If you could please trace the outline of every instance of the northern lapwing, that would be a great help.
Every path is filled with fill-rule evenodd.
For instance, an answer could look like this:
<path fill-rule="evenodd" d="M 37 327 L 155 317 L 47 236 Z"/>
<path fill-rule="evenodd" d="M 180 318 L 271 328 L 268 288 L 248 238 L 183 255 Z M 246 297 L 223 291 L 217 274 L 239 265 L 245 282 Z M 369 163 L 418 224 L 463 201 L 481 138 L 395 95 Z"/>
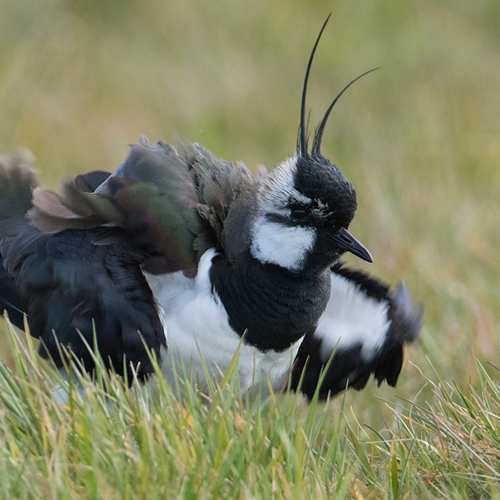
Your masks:
<path fill-rule="evenodd" d="M 168 380 L 172 381 L 179 364 L 190 370 L 203 387 L 205 378 L 204 365 L 216 375 L 225 371 L 239 348 L 238 369 L 242 392 L 269 385 L 278 390 L 291 378 L 288 385 L 312 398 L 321 373 L 332 357 L 319 394 L 324 398 L 348 387 L 363 389 L 372 373 L 378 381 L 395 385 L 402 366 L 404 344 L 414 341 L 422 326 L 422 312 L 413 308 L 409 292 L 402 285 L 392 291 L 378 280 L 343 266 L 338 259 L 347 251 L 371 263 L 371 254 L 347 231 L 357 209 L 356 192 L 341 170 L 320 152 L 323 133 L 332 108 L 351 83 L 334 99 L 316 130 L 310 152 L 305 117 L 307 85 L 312 62 L 325 22 L 310 54 L 303 86 L 297 152 L 273 169 L 255 178 L 246 167 L 222 160 L 198 144 L 171 146 L 161 141 L 151 144 L 144 138 L 132 146 L 130 154 L 114 173 L 91 172 L 66 183 L 62 195 L 39 188 L 26 155 L 0 157 L 0 252 L 4 263 L 0 271 L 0 307 L 6 308 L 13 323 L 22 328 L 22 313 L 26 313 L 31 335 L 41 340 L 39 353 L 62 367 L 60 344 L 68 346 L 90 372 L 95 364 L 86 344 L 93 345 L 94 326 L 101 358 L 119 373 L 146 378 L 154 371 L 146 347 L 155 353 Z"/>

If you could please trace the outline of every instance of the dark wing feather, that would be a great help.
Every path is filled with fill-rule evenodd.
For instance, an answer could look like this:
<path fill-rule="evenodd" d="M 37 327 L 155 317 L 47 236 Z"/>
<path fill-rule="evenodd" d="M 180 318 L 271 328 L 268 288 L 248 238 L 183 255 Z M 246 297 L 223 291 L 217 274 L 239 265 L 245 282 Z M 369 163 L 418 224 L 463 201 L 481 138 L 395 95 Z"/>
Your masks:
<path fill-rule="evenodd" d="M 7 274 L 3 267 L 0 264 L 0 314 L 7 310 L 7 312 L 10 322 L 20 329 L 24 329 L 24 314 L 25 314 L 18 291 L 14 283 Z"/>
<path fill-rule="evenodd" d="M 148 257 L 143 263 L 144 269 L 155 274 L 182 270 L 189 275 L 194 275 L 201 255 L 210 247 L 223 247 L 223 224 L 231 203 L 241 190 L 256 181 L 245 167 L 234 168 L 232 163 L 220 160 L 207 150 L 196 144 L 188 145 L 180 144 L 175 148 L 160 141 L 151 145 L 143 138 L 139 143 L 132 146 L 127 160 L 92 193 L 87 189 L 88 183 L 75 181 L 65 184 L 63 196 L 44 190 L 36 190 L 34 198 L 35 207 L 29 214 L 33 224 L 45 232 L 54 232 L 69 228 L 87 228 L 114 225 L 124 229 L 133 243 Z"/>
<path fill-rule="evenodd" d="M 95 242 L 107 228 L 98 228 L 90 230 L 65 230 L 56 234 L 45 234 L 29 224 L 25 214 L 31 205 L 31 197 L 36 181 L 28 161 L 21 157 L 0 157 L 0 251 L 2 258 L 0 273 L 0 307 L 6 308 L 16 326 L 23 327 L 22 313 L 27 312 L 31 335 L 42 339 L 41 355 L 53 358 L 59 367 L 62 363 L 56 339 L 82 359 L 87 370 L 93 370 L 93 360 L 83 339 L 92 347 L 94 324 L 100 354 L 108 366 L 113 366 L 119 373 L 123 373 L 125 361 L 130 372 L 130 362 L 141 378 L 153 371 L 146 347 L 160 355 L 160 348 L 165 345 L 165 336 L 152 293 L 142 273 L 140 265 L 144 258 L 138 249 L 127 244 L 126 237 L 117 242 L 96 245 Z M 78 181 L 84 183 L 83 189 L 91 191 L 104 176 L 91 175 Z"/>
<path fill-rule="evenodd" d="M 124 363 L 131 376 L 130 362 L 141 378 L 153 371 L 146 347 L 160 356 L 160 347 L 165 345 L 165 336 L 152 293 L 141 271 L 140 257 L 124 244 L 94 245 L 93 240 L 99 233 L 100 229 L 86 230 L 68 230 L 52 235 L 45 235 L 32 226 L 26 225 L 17 233 L 15 245 L 24 247 L 22 257 L 14 260 L 17 265 L 6 268 L 18 288 L 23 311 L 27 312 L 31 335 L 41 340 L 40 355 L 54 359 L 57 366 L 61 366 L 60 350 L 55 339 L 62 345 L 68 347 L 82 360 L 86 370 L 93 371 L 94 361 L 85 343 L 93 347 L 94 324 L 99 352 L 107 366 L 113 366 L 119 374 L 124 374 Z M 2 247 L 2 254 L 9 256 L 8 249 Z"/>
<path fill-rule="evenodd" d="M 82 191 L 93 192 L 104 182 L 108 179 L 111 174 L 109 172 L 99 171 L 93 171 L 88 173 L 79 175 L 75 179 L 75 186 L 78 190 Z"/>
<path fill-rule="evenodd" d="M 319 390 L 319 397 L 324 398 L 337 394 L 348 386 L 358 390 L 364 388 L 371 375 L 377 379 L 379 386 L 385 379 L 390 386 L 396 385 L 402 366 L 404 345 L 412 342 L 417 338 L 422 326 L 422 311 L 414 309 L 409 291 L 402 283 L 393 291 L 379 281 L 361 272 L 351 270 L 336 264 L 331 270 L 334 275 L 344 279 L 348 289 L 343 298 L 346 304 L 340 304 L 337 309 L 343 311 L 343 316 L 338 327 L 342 334 L 335 330 L 337 318 L 329 316 L 328 307 L 318 327 L 311 330 L 305 337 L 298 351 L 292 375 L 292 386 L 312 398 L 317 388 L 319 380 L 332 354 L 334 354 Z M 363 313 L 357 309 L 360 295 L 363 300 L 369 301 L 376 306 L 380 314 L 384 315 L 384 329 L 376 347 L 367 345 L 373 340 L 369 331 L 361 332 L 360 328 L 372 328 L 365 322 L 360 322 L 358 316 Z M 332 321 L 330 330 L 322 321 Z M 332 293 L 333 300 L 338 299 L 338 295 Z"/>
<path fill-rule="evenodd" d="M 36 187 L 37 183 L 34 171 L 32 165 L 34 158 L 32 154 L 26 150 L 20 150 L 14 155 L 0 155 L 0 222 L 11 218 L 24 219 L 25 213 L 31 206 L 32 190 Z"/>

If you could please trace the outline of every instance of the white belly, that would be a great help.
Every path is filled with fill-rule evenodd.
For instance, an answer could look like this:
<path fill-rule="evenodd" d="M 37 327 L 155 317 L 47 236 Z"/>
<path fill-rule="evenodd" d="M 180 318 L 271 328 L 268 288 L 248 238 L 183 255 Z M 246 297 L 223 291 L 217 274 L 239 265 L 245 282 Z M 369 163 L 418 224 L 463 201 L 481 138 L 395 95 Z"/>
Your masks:
<path fill-rule="evenodd" d="M 274 391 L 279 391 L 285 382 L 301 341 L 297 342 L 291 348 L 279 353 L 271 350 L 264 352 L 241 341 L 241 337 L 230 327 L 227 314 L 217 295 L 212 292 L 209 276 L 212 259 L 216 253 L 215 249 L 209 249 L 201 258 L 196 279 L 189 279 L 178 273 L 167 275 L 145 275 L 156 299 L 163 310 L 163 321 L 166 333 L 167 351 L 162 353 L 162 371 L 169 384 L 173 384 L 176 376 L 181 376 L 183 369 L 203 391 L 207 389 L 204 365 L 210 376 L 220 380 L 240 348 L 237 363 L 241 392 L 258 389 L 267 392 L 269 381 Z"/>

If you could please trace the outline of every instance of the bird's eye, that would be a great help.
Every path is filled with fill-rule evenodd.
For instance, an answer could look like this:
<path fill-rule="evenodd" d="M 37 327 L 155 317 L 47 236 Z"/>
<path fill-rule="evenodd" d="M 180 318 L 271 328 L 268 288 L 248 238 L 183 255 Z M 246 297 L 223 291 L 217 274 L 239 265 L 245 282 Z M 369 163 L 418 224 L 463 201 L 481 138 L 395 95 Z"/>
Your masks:
<path fill-rule="evenodd" d="M 308 210 L 307 210 L 303 208 L 296 207 L 291 209 L 291 216 L 296 219 L 302 219 L 308 216 Z"/>

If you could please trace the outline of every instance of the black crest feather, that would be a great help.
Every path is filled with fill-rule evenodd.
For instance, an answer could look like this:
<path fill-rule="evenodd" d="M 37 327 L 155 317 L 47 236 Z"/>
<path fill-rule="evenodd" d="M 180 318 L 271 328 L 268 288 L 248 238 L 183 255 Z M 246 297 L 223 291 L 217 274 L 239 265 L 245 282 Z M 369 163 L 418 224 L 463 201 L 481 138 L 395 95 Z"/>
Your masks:
<path fill-rule="evenodd" d="M 321 154 L 320 150 L 324 129 L 330 114 L 334 106 L 338 101 L 345 91 L 353 84 L 360 79 L 368 74 L 381 68 L 375 68 L 365 72 L 354 79 L 343 88 L 341 92 L 337 95 L 330 105 L 325 114 L 322 120 L 318 126 L 316 130 L 313 142 L 312 153 L 314 155 L 320 156 Z"/>
<path fill-rule="evenodd" d="M 298 139 L 298 150 L 301 156 L 308 156 L 308 147 L 307 126 L 305 116 L 307 88 L 311 68 L 315 53 L 320 40 L 326 26 L 331 16 L 331 12 L 324 22 L 318 35 L 310 55 L 307 66 L 302 92 L 300 121 Z M 322 120 L 316 129 L 313 142 L 313 147 L 311 153 L 316 156 L 321 156 L 321 144 L 325 126 L 333 108 L 345 91 L 358 80 L 370 73 L 375 71 L 380 68 L 375 68 L 365 72 L 354 79 L 343 88 L 341 92 L 337 95 L 328 108 Z"/>
<path fill-rule="evenodd" d="M 324 30 L 331 16 L 331 12 L 323 24 L 312 50 L 308 63 L 305 76 L 302 93 L 301 106 L 301 111 L 299 131 L 299 138 L 300 142 L 298 146 L 299 151 L 302 156 L 306 156 L 308 154 L 307 149 L 307 134 L 305 116 L 306 96 L 307 92 L 307 88 L 310 71 L 315 53 L 316 49 L 318 45 Z"/>

